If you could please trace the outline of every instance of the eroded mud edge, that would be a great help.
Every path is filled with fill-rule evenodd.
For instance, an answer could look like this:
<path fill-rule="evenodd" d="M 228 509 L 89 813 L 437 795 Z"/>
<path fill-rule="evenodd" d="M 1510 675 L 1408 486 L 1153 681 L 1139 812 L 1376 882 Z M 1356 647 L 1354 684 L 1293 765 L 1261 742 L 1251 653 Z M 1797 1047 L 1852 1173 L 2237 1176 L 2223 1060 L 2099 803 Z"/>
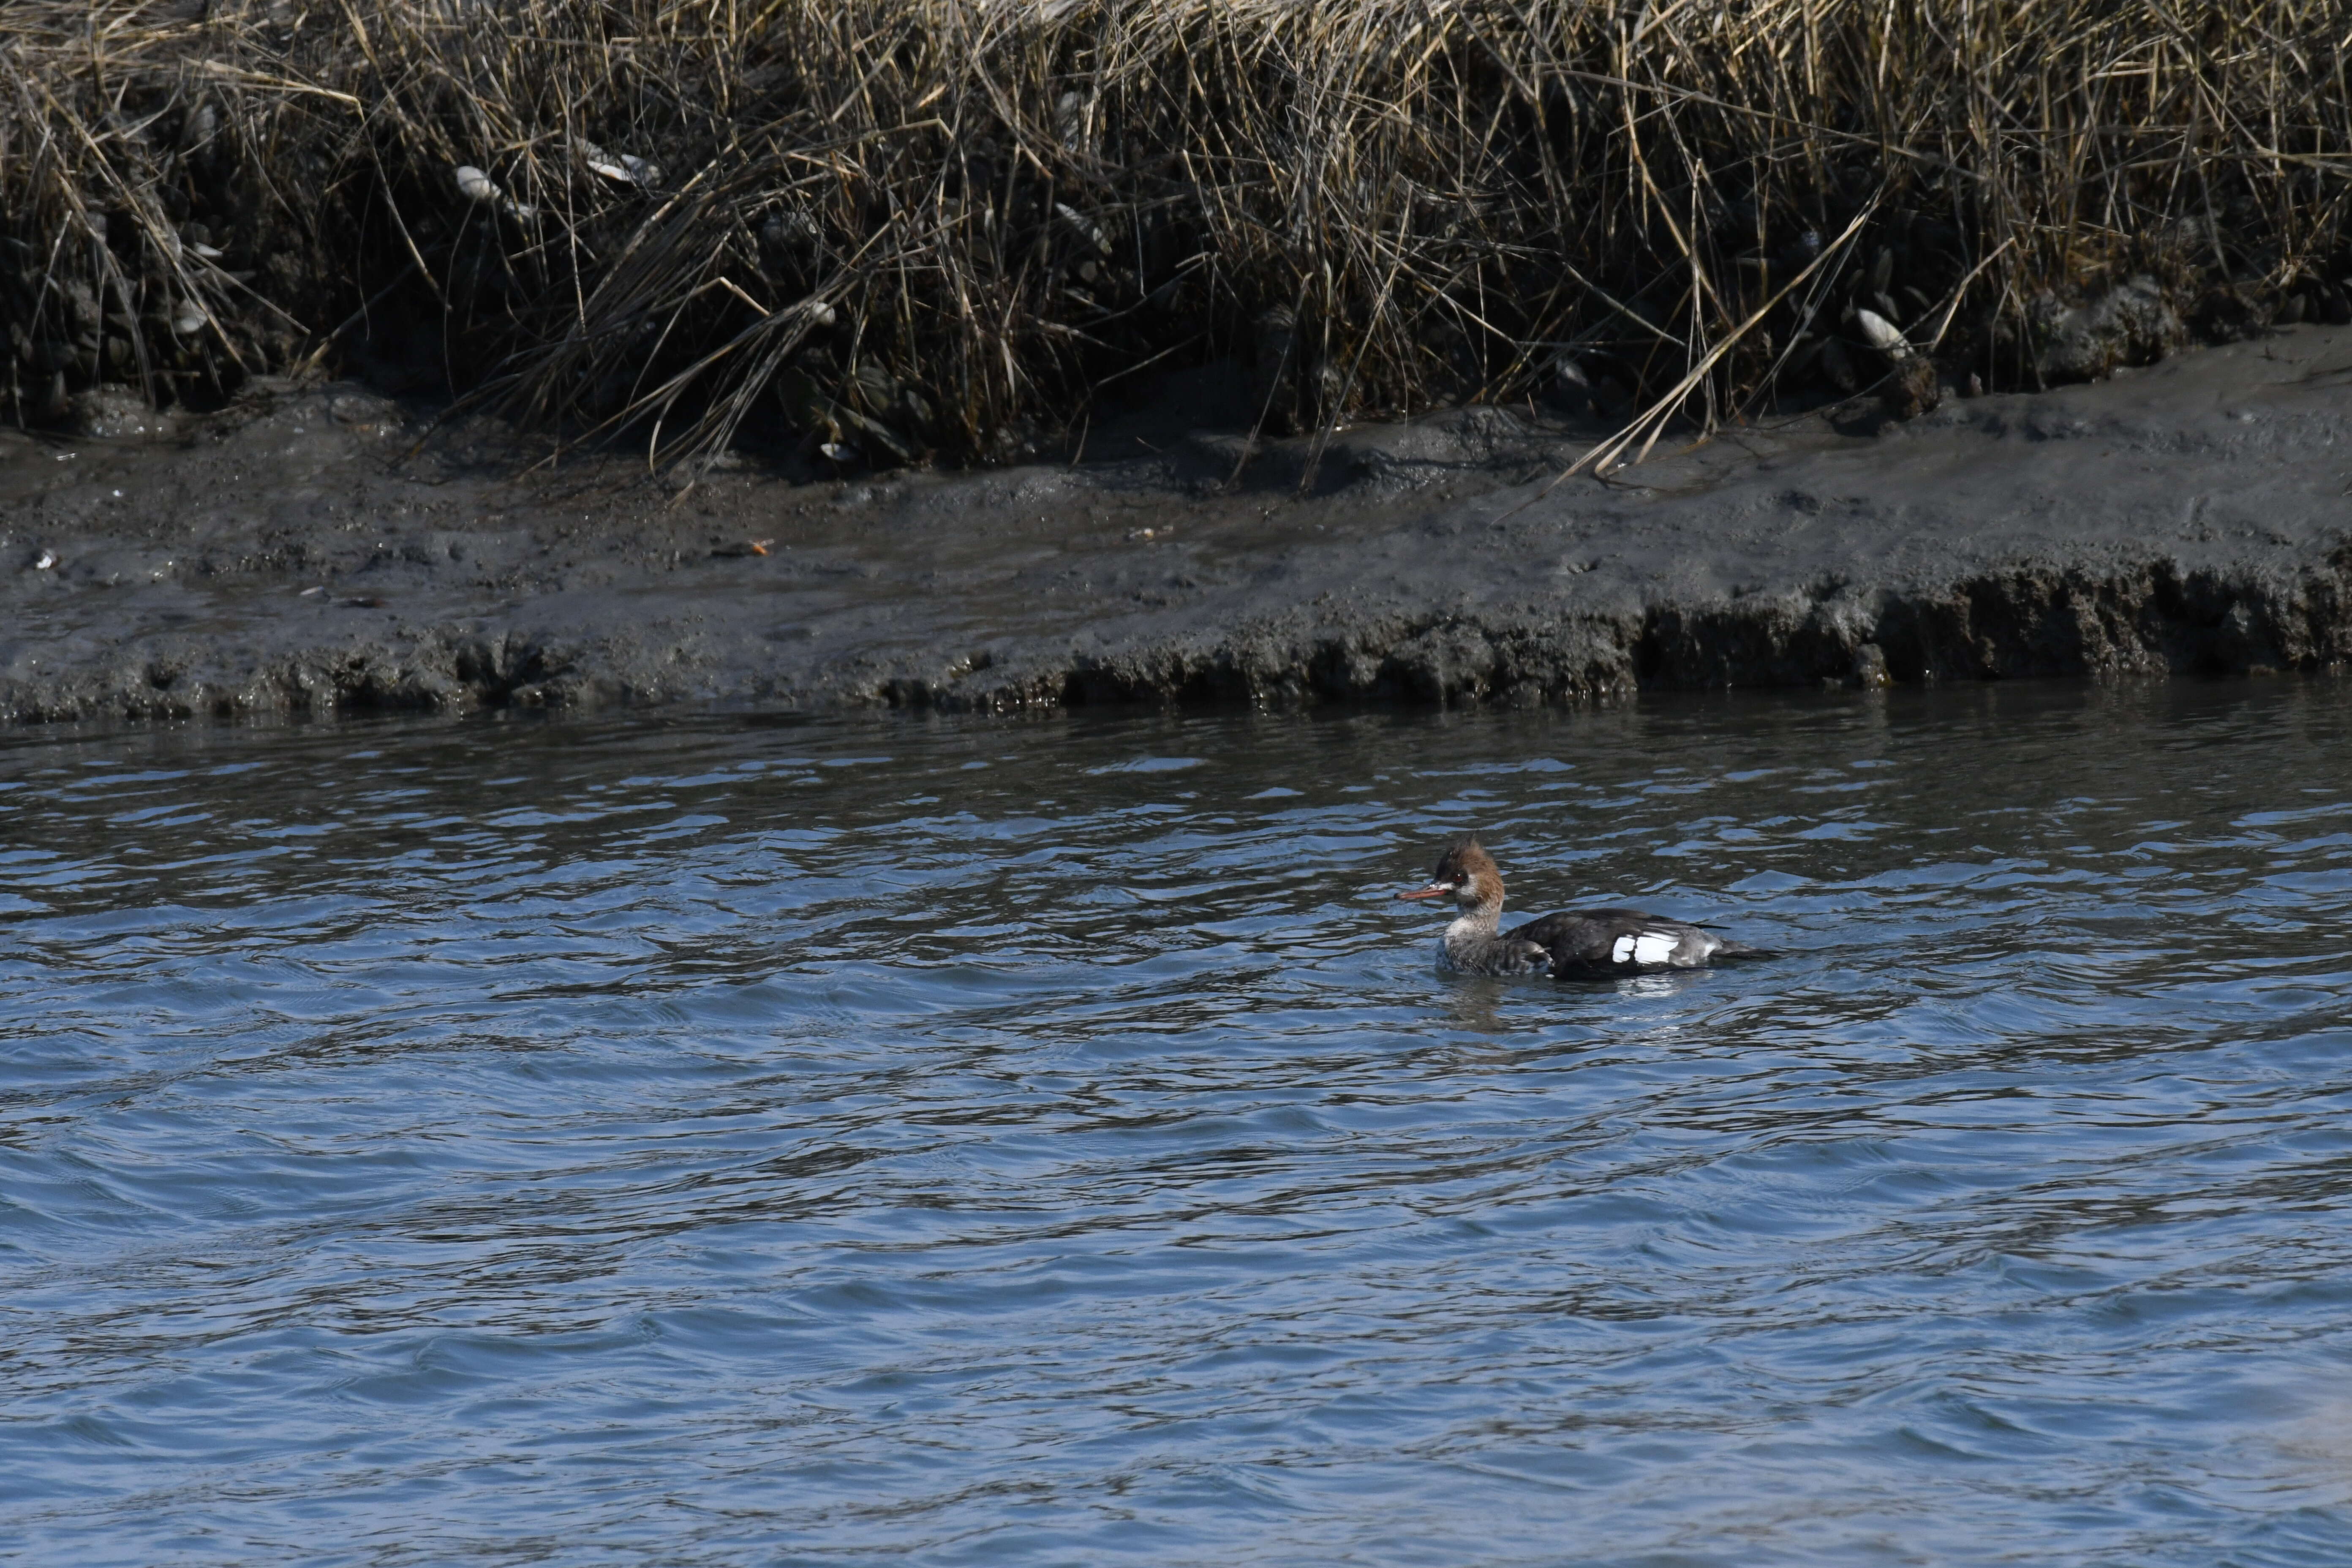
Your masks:
<path fill-rule="evenodd" d="M 1591 433 L 1540 427 L 1496 409 L 1346 436 L 1318 458 L 1328 480 L 1303 495 L 1296 453 L 1243 454 L 1231 435 L 1156 432 L 1101 463 L 972 476 L 871 476 L 819 487 L 727 472 L 688 491 L 589 464 L 553 487 L 457 458 L 418 468 L 395 411 L 336 387 L 291 389 L 265 408 L 162 445 L 16 446 L 0 465 L 0 716 L 15 722 L 684 703 L 807 711 L 879 706 L 985 713 L 1094 704 L 1580 705 L 1661 690 L 2078 677 L 2342 673 L 2352 654 L 2352 329 L 2315 329 L 2189 356 L 2109 384 L 1956 403 L 1934 416 L 1863 436 L 1827 422 L 1726 439 L 1602 481 L 1547 482 Z"/>
<path fill-rule="evenodd" d="M 2067 676 L 2127 679 L 2183 676 L 2341 675 L 2352 668 L 2352 559 L 2336 559 L 2290 574 L 2190 571 L 2160 561 L 2117 572 L 2023 570 L 1988 574 L 1930 594 L 1851 590 L 1717 605 L 1659 605 L 1639 614 L 1504 617 L 1370 615 L 1318 621 L 1302 616 L 1113 651 L 1019 657 L 973 670 L 964 659 L 933 674 L 881 671 L 806 686 L 716 687 L 686 649 L 625 635 L 554 643 L 430 629 L 336 648 L 285 653 L 229 683 L 168 652 L 131 668 L 60 672 L 46 690 L 17 681 L 0 690 L 0 705 L 16 721 L 294 715 L 509 707 L 613 707 L 700 701 L 810 710 L 880 707 L 994 713 L 1088 705 L 1250 705 L 1569 706 L 1624 700 L 1643 690 L 1834 687 Z"/>
<path fill-rule="evenodd" d="M 1490 621 L 1470 618 L 1245 629 L 1208 645 L 1165 646 L 1078 660 L 1019 680 L 895 679 L 870 693 L 873 701 L 959 711 L 1111 703 L 1576 705 L 1625 699 L 1644 689 L 1779 689 L 2067 676 L 2130 679 L 2186 675 L 2343 674 L 2352 664 L 2352 563 L 2343 557 L 2283 580 L 2179 569 L 2165 562 L 2114 574 L 2024 570 L 1978 578 L 1934 594 L 1853 593 L 1720 605 L 1659 605 L 1640 615 Z"/>

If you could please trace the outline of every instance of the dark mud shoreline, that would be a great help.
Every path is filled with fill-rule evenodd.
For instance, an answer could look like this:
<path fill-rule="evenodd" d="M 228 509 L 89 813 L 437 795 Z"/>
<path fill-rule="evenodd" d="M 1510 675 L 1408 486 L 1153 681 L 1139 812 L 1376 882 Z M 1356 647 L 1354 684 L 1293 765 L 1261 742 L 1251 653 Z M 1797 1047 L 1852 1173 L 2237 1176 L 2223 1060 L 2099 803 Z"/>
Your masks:
<path fill-rule="evenodd" d="M 798 487 L 743 468 L 714 473 L 684 495 L 618 457 L 515 478 L 513 449 L 458 441 L 424 448 L 400 408 L 350 387 L 278 388 L 161 437 L 127 413 L 110 433 L 62 442 L 0 436 L 0 713 L 15 722 L 522 705 L 712 703 L 798 711 L 877 704 L 981 711 L 1097 702 L 1582 703 L 1652 689 L 2043 677 L 2343 671 L 2352 653 L 2352 329 L 2302 328 L 2190 354 L 2095 385 L 1964 401 L 1870 435 L 1822 416 L 1541 491 L 1592 435 L 1490 408 L 1341 435 L 1300 497 L 1306 444 L 1281 443 L 1241 463 L 1241 441 L 1163 415 L 1092 432 L 1083 463 L 963 476 L 881 476 Z"/>

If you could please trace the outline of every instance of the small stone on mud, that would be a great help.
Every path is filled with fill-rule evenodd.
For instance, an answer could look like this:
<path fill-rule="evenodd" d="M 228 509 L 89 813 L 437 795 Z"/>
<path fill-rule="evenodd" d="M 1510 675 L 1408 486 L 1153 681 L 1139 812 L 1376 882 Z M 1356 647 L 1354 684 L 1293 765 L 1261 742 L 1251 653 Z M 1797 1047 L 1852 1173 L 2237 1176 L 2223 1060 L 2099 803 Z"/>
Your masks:
<path fill-rule="evenodd" d="M 2185 344 L 2188 332 L 2158 284 L 2151 277 L 2137 277 L 2081 306 L 2064 307 L 2050 295 L 2035 300 L 2030 308 L 2032 328 L 2042 345 L 2036 366 L 2043 380 L 2054 383 L 2095 380 L 2110 374 L 2120 364 L 2153 364 Z"/>
<path fill-rule="evenodd" d="M 1883 398 L 1888 412 L 1899 419 L 1909 420 L 1936 408 L 1942 399 L 1933 363 L 1921 355 L 1906 354 L 1894 361 Z"/>
<path fill-rule="evenodd" d="M 144 397 L 123 387 L 103 386 L 76 395 L 68 402 L 72 421 L 78 435 L 112 440 L 166 438 L 175 432 L 175 420 L 152 407 Z"/>
<path fill-rule="evenodd" d="M 338 394 L 329 399 L 327 408 L 330 417 L 336 423 L 364 434 L 383 435 L 395 431 L 404 422 L 404 415 L 397 405 L 388 400 L 369 395 L 346 392 Z"/>

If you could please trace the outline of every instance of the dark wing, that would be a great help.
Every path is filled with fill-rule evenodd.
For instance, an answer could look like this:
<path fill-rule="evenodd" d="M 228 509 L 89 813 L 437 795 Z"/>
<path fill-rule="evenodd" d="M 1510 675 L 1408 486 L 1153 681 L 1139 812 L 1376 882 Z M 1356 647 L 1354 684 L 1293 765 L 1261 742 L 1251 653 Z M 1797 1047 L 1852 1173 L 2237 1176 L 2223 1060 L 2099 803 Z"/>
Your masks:
<path fill-rule="evenodd" d="M 1554 913 L 1514 929 L 1509 937 L 1538 943 L 1551 956 L 1554 975 L 1624 972 L 1665 967 L 1701 967 L 1716 956 L 1756 952 L 1691 924 L 1630 909 L 1601 909 Z"/>
<path fill-rule="evenodd" d="M 1555 973 L 1615 967 L 1614 952 L 1622 937 L 1664 922 L 1642 911 L 1626 909 L 1599 909 L 1551 913 L 1519 926 L 1507 933 L 1510 938 L 1538 943 L 1549 954 Z"/>

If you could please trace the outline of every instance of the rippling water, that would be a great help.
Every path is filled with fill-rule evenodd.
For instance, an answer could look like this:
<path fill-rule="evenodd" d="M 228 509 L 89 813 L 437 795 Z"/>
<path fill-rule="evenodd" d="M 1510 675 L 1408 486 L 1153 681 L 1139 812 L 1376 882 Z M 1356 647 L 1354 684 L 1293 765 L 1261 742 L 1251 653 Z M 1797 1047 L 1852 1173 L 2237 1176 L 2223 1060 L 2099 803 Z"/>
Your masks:
<path fill-rule="evenodd" d="M 2340 1564 L 2352 1558 L 2352 682 L 1691 700 L 1575 717 L 423 723 L 5 736 L 0 757 L 0 1555 L 48 1563 L 924 1563 Z M 1467 825 L 1497 848 L 1522 912 L 1606 895 L 1718 922 L 1787 956 L 1738 971 L 1576 986 L 1440 977 L 1430 910 L 1391 901 Z"/>

